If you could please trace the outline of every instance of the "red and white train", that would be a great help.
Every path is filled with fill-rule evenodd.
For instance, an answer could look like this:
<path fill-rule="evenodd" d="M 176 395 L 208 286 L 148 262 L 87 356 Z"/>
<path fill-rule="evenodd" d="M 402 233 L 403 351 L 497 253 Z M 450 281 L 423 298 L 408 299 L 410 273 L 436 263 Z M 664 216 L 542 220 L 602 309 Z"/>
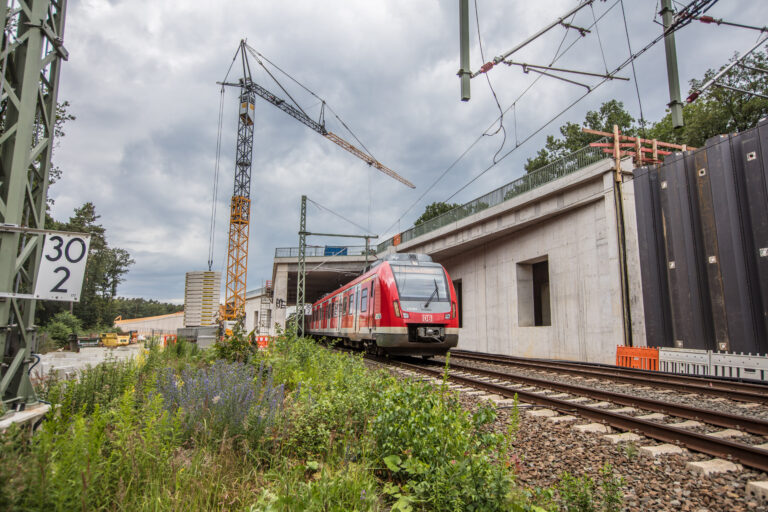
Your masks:
<path fill-rule="evenodd" d="M 458 343 L 459 324 L 456 292 L 446 270 L 425 254 L 391 254 L 371 265 L 369 269 L 354 280 L 322 298 L 313 304 L 307 332 L 316 337 L 340 338 L 345 345 L 377 353 L 430 356 L 444 354 Z"/>

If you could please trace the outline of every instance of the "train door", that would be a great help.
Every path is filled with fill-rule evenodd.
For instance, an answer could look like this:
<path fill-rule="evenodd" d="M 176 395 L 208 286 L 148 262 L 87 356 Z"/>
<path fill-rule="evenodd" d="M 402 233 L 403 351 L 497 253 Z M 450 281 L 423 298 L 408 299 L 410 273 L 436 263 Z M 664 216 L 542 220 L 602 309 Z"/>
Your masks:
<path fill-rule="evenodd" d="M 331 301 L 331 312 L 330 329 L 335 332 L 338 326 L 338 298 L 334 297 Z"/>
<path fill-rule="evenodd" d="M 360 290 L 360 286 L 358 283 L 353 289 L 350 307 L 353 320 L 352 330 L 356 335 L 359 331 L 359 316 L 358 318 L 359 309 L 358 305 L 359 301 Z"/>
<path fill-rule="evenodd" d="M 370 284 L 369 295 L 369 315 L 368 317 L 369 333 L 372 333 L 376 325 L 375 318 L 375 309 L 376 305 L 375 296 L 375 279 L 372 279 Z"/>
<path fill-rule="evenodd" d="M 373 303 L 372 290 L 373 292 L 373 279 L 362 284 L 360 288 L 360 305 L 359 320 L 360 330 L 361 334 L 365 333 L 366 336 L 370 335 L 372 331 L 373 323 L 372 309 Z"/>

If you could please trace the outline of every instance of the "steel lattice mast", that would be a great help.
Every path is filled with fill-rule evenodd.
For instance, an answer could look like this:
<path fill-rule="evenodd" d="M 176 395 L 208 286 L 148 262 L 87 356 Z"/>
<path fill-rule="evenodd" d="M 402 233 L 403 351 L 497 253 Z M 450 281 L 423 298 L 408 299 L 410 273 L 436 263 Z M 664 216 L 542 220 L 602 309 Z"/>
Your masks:
<path fill-rule="evenodd" d="M 303 337 L 304 329 L 304 310 L 306 287 L 306 238 L 307 234 L 306 227 L 306 211 L 307 195 L 301 195 L 301 205 L 299 235 L 298 267 L 297 272 L 297 293 L 295 323 L 295 333 Z"/>
<path fill-rule="evenodd" d="M 2 52 L 0 60 L 4 73 L 0 78 L 2 101 L 0 126 L 0 292 L 11 294 L 32 294 L 42 249 L 42 236 L 3 229 L 2 225 L 41 229 L 45 227 L 45 211 L 56 115 L 57 97 L 61 63 L 68 55 L 62 44 L 67 0 L 3 0 L 0 4 L 0 19 L 5 29 L 2 39 Z M 28 374 L 35 333 L 34 320 L 35 300 L 12 297 L 0 299 L 0 396 L 6 405 L 14 406 L 36 401 Z"/>
<path fill-rule="evenodd" d="M 242 49 L 243 42 L 241 42 L 241 54 L 243 61 L 244 77 L 241 81 L 240 102 L 238 121 L 238 130 L 235 165 L 234 188 L 230 206 L 230 218 L 224 319 L 230 321 L 240 319 L 244 314 L 246 289 L 250 210 L 251 173 L 255 108 L 254 103 L 255 97 L 252 91 L 250 73 L 245 53 Z"/>

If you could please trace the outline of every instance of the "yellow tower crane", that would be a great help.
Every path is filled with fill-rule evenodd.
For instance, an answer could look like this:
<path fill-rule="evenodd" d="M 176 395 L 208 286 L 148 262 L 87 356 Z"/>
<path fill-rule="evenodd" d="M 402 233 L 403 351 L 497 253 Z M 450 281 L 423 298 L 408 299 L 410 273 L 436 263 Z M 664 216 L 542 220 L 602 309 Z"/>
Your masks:
<path fill-rule="evenodd" d="M 239 321 L 244 316 L 250 213 L 250 191 L 255 105 L 255 97 L 259 96 L 294 118 L 380 171 L 411 188 L 416 188 L 412 183 L 382 164 L 367 152 L 363 151 L 337 135 L 326 130 L 324 119 L 325 102 L 321 100 L 322 104 L 320 120 L 316 121 L 309 117 L 264 65 L 261 59 L 265 59 L 242 39 L 234 59 L 240 56 L 243 69 L 243 78 L 236 83 L 221 82 L 221 86 L 231 86 L 239 88 L 239 108 L 234 189 L 230 205 L 230 216 L 225 301 L 220 320 L 227 322 Z M 292 102 L 284 100 L 253 81 L 251 75 L 248 54 L 252 55 L 256 60 L 275 81 Z M 302 87 L 316 97 L 310 90 Z"/>

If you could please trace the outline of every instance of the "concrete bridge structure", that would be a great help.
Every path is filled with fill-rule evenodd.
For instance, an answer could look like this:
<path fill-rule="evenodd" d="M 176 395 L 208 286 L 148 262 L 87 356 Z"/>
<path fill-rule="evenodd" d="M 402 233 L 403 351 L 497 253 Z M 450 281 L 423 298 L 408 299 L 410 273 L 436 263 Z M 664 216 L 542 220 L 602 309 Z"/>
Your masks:
<path fill-rule="evenodd" d="M 614 363 L 616 347 L 625 340 L 617 217 L 614 198 L 614 163 L 597 148 L 588 148 L 515 181 L 442 216 L 393 237 L 377 246 L 378 255 L 394 252 L 426 253 L 446 267 L 458 291 L 461 324 L 459 342 L 460 349 L 533 357 Z M 631 160 L 622 160 L 624 217 L 632 338 L 634 346 L 645 346 L 645 338 Z M 342 256 L 307 256 L 307 301 L 313 301 L 357 275 L 365 265 L 365 254 Z M 279 249 L 273 265 L 274 297 L 295 305 L 297 249 Z M 274 311 L 273 321 L 284 324 L 286 309 Z"/>

